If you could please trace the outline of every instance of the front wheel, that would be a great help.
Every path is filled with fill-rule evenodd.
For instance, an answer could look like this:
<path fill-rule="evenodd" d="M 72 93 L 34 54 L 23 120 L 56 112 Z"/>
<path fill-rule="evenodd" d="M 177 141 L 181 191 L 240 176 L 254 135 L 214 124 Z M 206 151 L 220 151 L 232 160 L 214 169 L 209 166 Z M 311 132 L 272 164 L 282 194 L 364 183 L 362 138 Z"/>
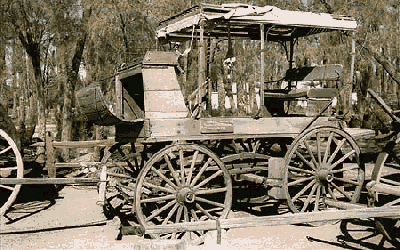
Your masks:
<path fill-rule="evenodd" d="M 232 202 L 232 183 L 231 178 L 222 161 L 213 153 L 208 149 L 202 146 L 191 144 L 177 144 L 169 146 L 152 156 L 140 173 L 137 180 L 135 199 L 135 208 L 137 217 L 141 225 L 145 226 L 158 225 L 168 225 L 177 223 L 197 221 L 214 220 L 221 218 L 226 218 L 230 210 Z M 150 235 L 154 238 L 175 239 L 185 239 L 196 240 L 201 239 L 205 232 L 181 232 L 172 234 Z"/>

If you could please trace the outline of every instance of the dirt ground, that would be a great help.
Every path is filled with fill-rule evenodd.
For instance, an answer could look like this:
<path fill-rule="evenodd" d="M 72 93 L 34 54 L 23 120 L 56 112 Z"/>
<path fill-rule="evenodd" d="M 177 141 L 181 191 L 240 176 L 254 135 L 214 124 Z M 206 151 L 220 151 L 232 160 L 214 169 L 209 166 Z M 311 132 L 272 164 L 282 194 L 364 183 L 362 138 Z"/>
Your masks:
<path fill-rule="evenodd" d="M 2 218 L 0 229 L 0 249 L 12 250 L 17 249 L 183 249 L 198 250 L 214 248 L 223 249 L 322 249 L 330 250 L 345 249 L 383 249 L 374 244 L 370 245 L 343 243 L 337 240 L 342 234 L 340 230 L 340 223 L 324 225 L 317 227 L 288 225 L 284 226 L 258 227 L 234 229 L 222 232 L 222 240 L 221 245 L 217 245 L 216 232 L 209 232 L 203 245 L 197 246 L 190 246 L 181 241 L 174 241 L 162 242 L 149 240 L 133 236 L 125 236 L 120 240 L 115 240 L 118 233 L 117 225 L 105 219 L 102 213 L 102 208 L 96 204 L 97 194 L 95 187 L 78 187 L 68 186 L 63 188 L 58 192 L 51 186 L 41 185 L 43 186 L 25 186 L 18 197 L 22 197 L 7 216 Z M 234 217 L 256 216 L 253 212 L 245 211 L 234 211 L 229 216 Z"/>

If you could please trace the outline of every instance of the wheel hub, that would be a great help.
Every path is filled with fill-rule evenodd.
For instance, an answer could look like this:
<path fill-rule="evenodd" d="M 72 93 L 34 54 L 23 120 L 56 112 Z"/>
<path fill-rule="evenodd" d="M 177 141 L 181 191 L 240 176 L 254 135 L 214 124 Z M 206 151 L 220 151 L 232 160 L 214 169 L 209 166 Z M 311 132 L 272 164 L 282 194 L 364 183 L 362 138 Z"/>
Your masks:
<path fill-rule="evenodd" d="M 192 203 L 195 201 L 195 193 L 188 187 L 183 187 L 178 191 L 176 195 L 177 201 L 179 203 L 183 205 L 183 204 Z"/>
<path fill-rule="evenodd" d="M 317 178 L 321 181 L 327 182 L 331 182 L 333 181 L 333 177 L 334 177 L 330 170 L 326 169 L 320 169 L 322 170 L 318 170 L 316 174 Z"/>

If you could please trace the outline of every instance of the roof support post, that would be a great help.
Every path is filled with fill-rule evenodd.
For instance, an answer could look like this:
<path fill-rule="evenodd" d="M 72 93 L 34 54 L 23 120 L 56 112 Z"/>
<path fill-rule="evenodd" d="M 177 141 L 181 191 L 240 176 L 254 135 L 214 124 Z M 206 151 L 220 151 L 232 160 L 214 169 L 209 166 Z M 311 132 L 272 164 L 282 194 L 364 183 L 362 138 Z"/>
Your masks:
<path fill-rule="evenodd" d="M 265 35 L 264 24 L 261 24 L 260 26 L 261 44 L 261 58 L 260 67 L 261 67 L 260 71 L 261 75 L 260 80 L 260 108 L 264 106 L 264 81 L 265 83 L 264 76 L 264 69 L 265 45 Z"/>
<path fill-rule="evenodd" d="M 199 112 L 201 118 L 202 107 L 201 103 L 202 95 L 202 84 L 205 83 L 205 55 L 204 36 L 204 20 L 200 20 L 200 31 L 199 50 L 199 68 L 198 87 L 199 90 L 198 93 Z"/>
<path fill-rule="evenodd" d="M 293 68 L 293 63 L 294 47 L 294 42 L 292 36 L 290 39 L 289 59 L 289 70 Z M 292 87 L 292 81 L 288 81 L 288 90 L 290 91 Z"/>
<path fill-rule="evenodd" d="M 119 75 L 116 75 L 115 78 L 115 82 L 116 100 L 116 107 L 115 115 L 119 118 L 121 119 L 123 115 L 123 109 L 122 84 L 120 80 Z"/>
<path fill-rule="evenodd" d="M 353 31 L 351 38 L 352 36 L 351 51 L 351 61 L 350 70 L 349 83 L 351 87 L 349 89 L 349 107 L 348 107 L 351 112 L 352 108 L 352 93 L 353 85 L 354 71 L 355 57 L 356 53 L 355 46 L 355 35 Z"/>

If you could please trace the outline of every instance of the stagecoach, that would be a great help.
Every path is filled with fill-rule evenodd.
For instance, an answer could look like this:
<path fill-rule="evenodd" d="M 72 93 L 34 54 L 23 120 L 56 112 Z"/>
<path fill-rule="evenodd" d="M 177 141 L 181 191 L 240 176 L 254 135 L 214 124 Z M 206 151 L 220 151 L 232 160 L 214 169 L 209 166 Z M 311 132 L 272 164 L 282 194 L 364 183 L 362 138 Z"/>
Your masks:
<path fill-rule="evenodd" d="M 341 204 L 357 202 L 364 184 L 364 166 L 360 159 L 361 152 L 356 139 L 374 134 L 372 130 L 348 128 L 331 105 L 345 94 L 350 98 L 350 90 L 326 87 L 338 86 L 337 82 L 352 81 L 354 66 L 354 45 L 348 78 L 344 79 L 343 66 L 339 64 L 294 67 L 294 50 L 299 38 L 330 32 L 341 32 L 351 36 L 357 27 L 356 21 L 350 17 L 326 14 L 284 10 L 271 6 L 258 7 L 241 4 L 216 5 L 200 4 L 162 21 L 157 28 L 156 35 L 159 50 L 147 52 L 142 61 L 120 67 L 114 75 L 115 85 L 115 98 L 113 102 L 107 102 L 100 82 L 94 82 L 76 93 L 79 109 L 91 121 L 98 125 L 115 127 L 115 144 L 104 151 L 99 182 L 99 202 L 103 205 L 105 213 L 112 217 L 116 211 L 145 227 L 181 223 L 223 219 L 227 217 L 233 202 L 240 200 L 260 204 L 270 201 L 286 202 L 290 210 L 295 213 L 315 212 L 328 210 Z M 227 41 L 229 48 L 237 39 L 255 40 L 260 47 L 258 104 L 255 110 L 244 115 L 226 115 L 213 111 L 212 99 L 216 94 L 210 79 L 207 55 L 212 39 Z M 264 74 L 265 42 L 279 42 L 286 45 L 288 56 L 288 68 L 279 88 L 271 89 Z M 186 80 L 189 68 L 181 63 L 194 51 L 198 52 L 197 83 L 195 90 L 190 89 Z M 201 237 L 204 231 L 179 232 L 150 235 L 163 238 Z M 174 49 L 166 50 L 164 44 L 174 44 L 189 44 L 184 52 Z M 318 88 L 298 88 L 305 81 L 317 83 Z M 19 154 L 9 136 L 1 134 L 8 141 L 18 160 Z M 300 103 L 307 103 L 306 112 L 297 112 L 300 108 L 292 107 Z M 18 165 L 3 170 L 18 171 L 18 179 L 23 177 Z M 0 187 L 16 191 L 19 185 L 4 185 Z M 320 82 L 330 82 L 324 88 Z M 238 103 L 230 102 L 231 107 Z M 9 200 L 13 200 L 14 191 Z"/>

